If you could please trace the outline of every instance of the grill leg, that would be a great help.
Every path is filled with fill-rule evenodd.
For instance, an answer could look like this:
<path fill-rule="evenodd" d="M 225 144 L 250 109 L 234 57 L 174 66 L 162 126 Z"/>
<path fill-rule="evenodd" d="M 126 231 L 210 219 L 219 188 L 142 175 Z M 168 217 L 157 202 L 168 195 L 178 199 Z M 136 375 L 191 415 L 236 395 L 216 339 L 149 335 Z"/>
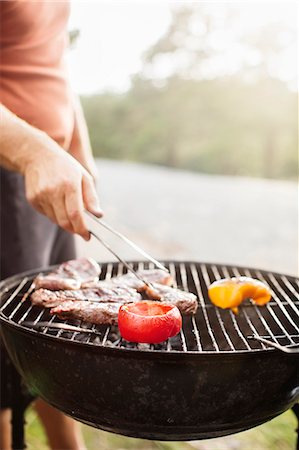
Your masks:
<path fill-rule="evenodd" d="M 297 418 L 298 423 L 297 424 L 297 430 L 296 428 L 297 434 L 297 443 L 296 450 L 299 450 L 299 405 L 298 403 L 296 404 L 292 407 L 292 411 L 293 411 Z"/>
<path fill-rule="evenodd" d="M 25 425 L 24 415 L 26 407 L 25 404 L 21 386 L 21 378 L 16 370 L 12 370 L 12 381 L 11 379 L 13 391 L 12 406 L 12 446 L 13 450 L 23 450 L 27 447 L 24 441 L 24 423 Z"/>

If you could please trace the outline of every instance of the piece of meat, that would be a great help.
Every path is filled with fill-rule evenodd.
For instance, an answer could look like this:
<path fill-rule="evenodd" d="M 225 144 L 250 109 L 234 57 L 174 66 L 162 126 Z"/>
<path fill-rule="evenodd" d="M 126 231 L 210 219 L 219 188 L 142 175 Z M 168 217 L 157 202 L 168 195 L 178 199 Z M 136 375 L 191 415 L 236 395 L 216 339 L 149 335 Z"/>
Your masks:
<path fill-rule="evenodd" d="M 172 287 L 159 284 L 155 283 L 152 283 L 151 287 L 146 287 L 145 293 L 149 299 L 155 300 L 168 303 L 177 306 L 182 314 L 195 314 L 198 307 L 198 303 L 197 298 L 194 294 L 178 289 Z"/>
<path fill-rule="evenodd" d="M 174 282 L 171 275 L 159 269 L 137 271 L 138 273 L 150 286 L 146 285 L 133 274 L 130 273 L 99 282 L 98 277 L 100 269 L 96 262 L 90 259 L 81 258 L 63 264 L 54 272 L 43 277 L 37 277 L 35 281 L 36 286 L 49 286 L 50 289 L 39 288 L 31 296 L 32 304 L 51 308 L 51 314 L 56 314 L 62 318 L 75 318 L 85 321 L 98 324 L 108 324 L 117 323 L 118 310 L 121 304 L 139 301 L 145 298 L 161 301 L 177 306 L 183 314 L 191 314 L 196 312 L 198 304 L 196 295 L 168 286 Z"/>
<path fill-rule="evenodd" d="M 133 274 L 133 273 L 129 272 L 121 276 L 112 277 L 110 280 L 100 281 L 99 284 L 103 283 L 105 285 L 111 285 L 111 284 L 123 287 L 127 287 L 135 289 L 139 292 L 142 292 L 146 290 L 147 285 L 140 280 Z M 173 285 L 173 280 L 172 276 L 168 273 L 160 269 L 146 269 L 140 270 L 135 272 L 148 283 L 156 283 L 164 285 Z"/>
<path fill-rule="evenodd" d="M 97 281 L 101 270 L 100 266 L 91 258 L 81 258 L 77 259 L 71 260 L 62 264 L 54 271 L 46 275 L 40 275 L 35 278 L 34 283 L 36 289 L 42 288 L 52 290 L 79 289 Z"/>
<path fill-rule="evenodd" d="M 64 301 L 59 305 L 49 311 L 53 314 L 57 314 L 60 318 L 76 318 L 85 321 L 98 324 L 102 323 L 105 324 L 117 323 L 118 310 L 121 304 L 140 300 L 141 295 L 134 291 L 139 298 L 133 296 L 123 302 L 103 302 L 101 301 L 97 303 L 89 301 Z M 148 298 L 177 306 L 182 314 L 193 314 L 197 311 L 198 305 L 197 297 L 194 294 L 167 286 L 154 283 L 151 287 L 147 287 L 145 293 Z M 76 293 L 83 292 L 81 291 L 73 291 Z M 111 307 L 117 306 L 116 310 Z M 71 291 L 65 291 L 66 294 Z"/>
<path fill-rule="evenodd" d="M 89 288 L 74 290 L 63 290 L 53 291 L 45 289 L 39 289 L 32 293 L 30 298 L 33 304 L 49 308 L 51 308 L 59 305 L 66 301 L 84 301 L 116 303 L 122 303 L 134 302 L 142 300 L 141 295 L 136 290 L 127 287 L 107 286 L 100 286 L 96 288 Z"/>
<path fill-rule="evenodd" d="M 35 278 L 34 283 L 36 289 L 44 288 L 45 289 L 51 290 L 76 289 L 80 289 L 81 283 L 81 281 L 76 279 L 68 278 L 66 277 L 62 278 L 55 274 L 50 274 L 48 275 L 40 275 Z"/>
<path fill-rule="evenodd" d="M 73 318 L 78 319 L 96 324 L 116 324 L 118 319 L 118 313 L 121 303 L 97 303 L 86 301 L 67 301 L 51 309 L 50 313 L 54 315 L 55 314 L 60 318 L 64 319 Z"/>

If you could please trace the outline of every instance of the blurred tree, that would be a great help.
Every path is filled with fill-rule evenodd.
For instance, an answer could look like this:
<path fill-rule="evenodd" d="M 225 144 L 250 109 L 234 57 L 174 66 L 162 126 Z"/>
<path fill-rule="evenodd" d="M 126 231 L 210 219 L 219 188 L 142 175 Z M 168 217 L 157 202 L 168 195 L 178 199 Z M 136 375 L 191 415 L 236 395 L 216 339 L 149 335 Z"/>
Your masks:
<path fill-rule="evenodd" d="M 176 75 L 183 78 L 202 79 L 211 79 L 229 75 L 236 74 L 246 80 L 254 81 L 269 77 L 276 77 L 280 75 L 279 66 L 283 60 L 283 56 L 289 51 L 290 45 L 295 45 L 297 41 L 297 29 L 295 19 L 293 25 L 274 16 L 266 22 L 245 27 L 242 18 L 246 13 L 248 6 L 231 3 L 219 4 L 204 2 L 200 2 L 186 6 L 181 4 L 174 6 L 171 23 L 165 34 L 151 47 L 145 52 L 143 72 L 147 78 L 161 78 L 160 66 L 163 61 L 168 67 L 168 76 Z M 234 59 L 234 64 L 229 60 L 232 55 Z M 295 82 L 296 74 L 296 69 L 293 74 Z"/>
<path fill-rule="evenodd" d="M 70 49 L 74 48 L 78 39 L 80 35 L 80 30 L 78 29 L 73 29 L 68 32 L 69 38 L 69 45 Z"/>
<path fill-rule="evenodd" d="M 226 3 L 224 8 L 203 2 L 192 6 L 175 8 L 172 22 L 165 35 L 146 52 L 142 71 L 132 78 L 131 88 L 124 94 L 107 93 L 82 99 L 95 152 L 102 156 L 135 160 L 210 173 L 284 178 L 297 176 L 297 95 L 289 89 L 287 83 L 273 76 L 273 63 L 286 51 L 286 45 L 294 38 L 294 31 L 285 31 L 284 24 L 270 24 L 254 31 L 240 29 L 239 22 L 240 7 Z M 231 53 L 237 44 L 238 50 L 233 71 L 226 64 L 226 50 Z M 275 34 L 287 36 L 287 40 L 278 38 Z"/>

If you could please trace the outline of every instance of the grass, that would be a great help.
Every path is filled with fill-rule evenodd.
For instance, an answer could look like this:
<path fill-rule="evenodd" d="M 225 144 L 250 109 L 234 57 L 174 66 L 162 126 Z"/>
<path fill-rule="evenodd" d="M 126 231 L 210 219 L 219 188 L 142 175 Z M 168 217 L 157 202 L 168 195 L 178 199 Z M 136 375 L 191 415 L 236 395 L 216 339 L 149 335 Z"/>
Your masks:
<path fill-rule="evenodd" d="M 83 434 L 88 450 L 291 450 L 295 449 L 296 436 L 295 429 L 297 425 L 295 417 L 291 411 L 287 412 L 267 423 L 248 431 L 225 437 L 210 440 L 183 442 L 165 442 L 136 439 L 122 436 L 106 432 L 82 425 Z M 26 429 L 27 450 L 48 450 L 47 440 L 34 410 L 30 407 L 26 416 L 27 425 Z"/>

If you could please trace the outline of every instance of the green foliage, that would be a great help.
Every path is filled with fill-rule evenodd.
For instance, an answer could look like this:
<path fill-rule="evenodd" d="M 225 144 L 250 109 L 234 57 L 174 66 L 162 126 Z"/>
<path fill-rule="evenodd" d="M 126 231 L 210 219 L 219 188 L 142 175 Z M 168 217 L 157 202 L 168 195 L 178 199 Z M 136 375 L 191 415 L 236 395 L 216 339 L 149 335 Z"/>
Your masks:
<path fill-rule="evenodd" d="M 238 450 L 288 450 L 295 447 L 296 433 L 295 434 L 296 422 L 295 417 L 291 411 L 289 411 L 265 424 L 242 433 L 217 439 L 189 442 L 167 442 L 151 441 L 131 438 L 102 431 L 82 425 L 84 438 L 88 450 L 229 450 L 233 449 Z M 37 416 L 33 408 L 29 408 L 26 415 L 26 442 L 29 450 L 47 450 L 49 449 L 45 435 Z"/>
<path fill-rule="evenodd" d="M 253 84 L 246 84 L 238 78 L 226 78 L 210 80 L 186 80 L 173 76 L 163 87 L 157 87 L 154 82 L 138 77 L 133 81 L 132 88 L 125 94 L 105 94 L 82 98 L 83 104 L 95 155 L 109 158 L 134 160 L 211 173 L 282 178 L 297 177 L 297 95 L 289 91 L 285 84 L 272 78 L 261 80 Z"/>
<path fill-rule="evenodd" d="M 71 49 L 74 48 L 80 35 L 80 30 L 78 29 L 73 29 L 68 32 L 69 42 L 69 46 Z"/>

